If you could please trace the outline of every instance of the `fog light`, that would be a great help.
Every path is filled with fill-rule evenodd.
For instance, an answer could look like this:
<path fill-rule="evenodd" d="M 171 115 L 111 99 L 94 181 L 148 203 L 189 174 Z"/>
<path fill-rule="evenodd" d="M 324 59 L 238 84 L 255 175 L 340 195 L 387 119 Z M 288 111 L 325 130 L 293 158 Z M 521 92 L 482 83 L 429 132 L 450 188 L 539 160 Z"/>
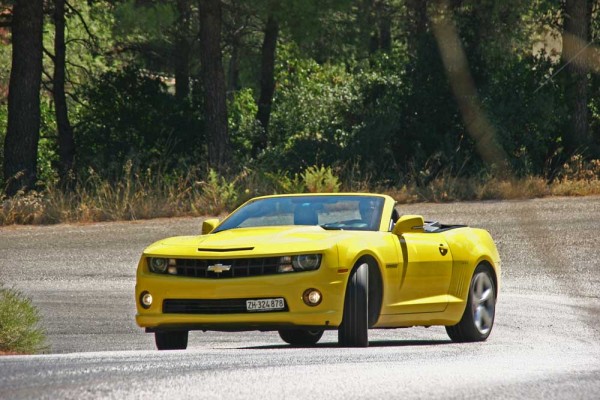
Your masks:
<path fill-rule="evenodd" d="M 140 302 L 143 308 L 147 309 L 152 305 L 153 299 L 152 295 L 148 292 L 143 292 L 140 297 Z"/>
<path fill-rule="evenodd" d="M 316 306 L 321 303 L 322 299 L 322 294 L 316 289 L 311 288 L 304 291 L 303 296 L 303 300 L 307 305 L 312 306 Z"/>

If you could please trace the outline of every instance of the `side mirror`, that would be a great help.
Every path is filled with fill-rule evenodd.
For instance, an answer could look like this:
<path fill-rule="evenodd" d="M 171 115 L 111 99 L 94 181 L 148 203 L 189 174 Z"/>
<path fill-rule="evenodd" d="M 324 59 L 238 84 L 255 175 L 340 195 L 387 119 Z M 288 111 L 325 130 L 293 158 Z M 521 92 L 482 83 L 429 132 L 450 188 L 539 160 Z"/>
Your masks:
<path fill-rule="evenodd" d="M 219 219 L 214 218 L 216 219 L 208 219 L 203 221 L 202 226 L 201 234 L 204 235 L 211 233 L 218 225 L 219 223 Z"/>
<path fill-rule="evenodd" d="M 396 223 L 393 229 L 392 233 L 399 236 L 405 233 L 416 232 L 424 232 L 424 220 L 422 216 L 418 215 L 402 215 Z"/>

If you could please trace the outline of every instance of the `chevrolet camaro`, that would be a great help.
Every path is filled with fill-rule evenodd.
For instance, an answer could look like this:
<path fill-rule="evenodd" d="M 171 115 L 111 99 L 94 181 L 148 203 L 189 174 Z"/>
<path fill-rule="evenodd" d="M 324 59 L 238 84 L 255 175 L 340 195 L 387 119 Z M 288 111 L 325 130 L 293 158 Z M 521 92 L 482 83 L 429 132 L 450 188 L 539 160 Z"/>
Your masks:
<path fill-rule="evenodd" d="M 376 194 L 300 194 L 258 197 L 246 202 L 223 220 L 211 219 L 203 221 L 201 235 L 173 237 L 158 241 L 145 249 L 138 264 L 136 286 L 137 325 L 154 334 L 158 350 L 185 349 L 191 330 L 244 331 L 277 331 L 283 341 L 296 346 L 315 345 L 326 330 L 337 329 L 340 346 L 368 347 L 368 329 L 379 329 L 439 325 L 444 326 L 452 342 L 470 342 L 486 340 L 492 330 L 500 281 L 500 256 L 488 231 L 461 225 L 447 225 L 432 221 L 426 222 L 420 215 L 399 215 L 392 197 Z"/>

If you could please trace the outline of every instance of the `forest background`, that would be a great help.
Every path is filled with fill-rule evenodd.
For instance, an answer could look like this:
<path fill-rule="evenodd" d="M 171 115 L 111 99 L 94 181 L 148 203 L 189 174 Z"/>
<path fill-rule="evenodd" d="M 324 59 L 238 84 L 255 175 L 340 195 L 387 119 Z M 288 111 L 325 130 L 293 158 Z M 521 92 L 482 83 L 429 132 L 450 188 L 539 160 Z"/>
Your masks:
<path fill-rule="evenodd" d="M 390 194 L 400 201 L 443 201 L 565 195 L 600 194 L 600 2 L 590 0 L 121 0 L 0 0 L 0 224 L 129 219 L 169 216 L 218 214 L 255 195 L 307 191 L 378 191 Z"/>

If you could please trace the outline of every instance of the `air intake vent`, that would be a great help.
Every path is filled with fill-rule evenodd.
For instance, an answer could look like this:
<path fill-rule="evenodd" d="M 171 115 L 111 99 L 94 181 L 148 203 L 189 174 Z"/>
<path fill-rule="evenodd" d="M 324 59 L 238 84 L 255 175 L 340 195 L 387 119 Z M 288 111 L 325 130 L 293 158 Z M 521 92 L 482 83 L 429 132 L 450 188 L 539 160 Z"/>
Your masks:
<path fill-rule="evenodd" d="M 198 251 L 203 252 L 225 252 L 244 251 L 249 251 L 254 249 L 254 247 L 241 247 L 239 248 L 198 248 Z"/>

